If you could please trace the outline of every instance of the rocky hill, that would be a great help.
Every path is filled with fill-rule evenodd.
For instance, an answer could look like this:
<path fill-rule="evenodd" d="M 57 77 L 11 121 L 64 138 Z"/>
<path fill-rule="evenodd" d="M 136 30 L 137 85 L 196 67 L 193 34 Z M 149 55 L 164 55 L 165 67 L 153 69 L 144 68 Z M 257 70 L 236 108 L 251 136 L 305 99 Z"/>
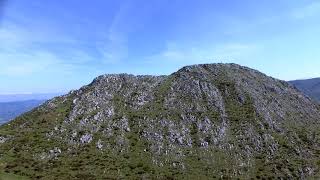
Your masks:
<path fill-rule="evenodd" d="M 125 74 L 99 76 L 90 84 L 68 94 L 48 101 L 43 105 L 5 125 L 0 127 L 0 171 L 40 179 L 177 179 L 184 178 L 195 179 L 238 178 L 244 179 L 255 178 L 298 178 L 319 177 L 320 159 L 320 107 L 286 82 L 269 77 L 255 70 L 234 64 L 204 64 L 185 67 L 168 76 L 136 76 Z"/>
<path fill-rule="evenodd" d="M 298 80 L 288 82 L 292 84 L 304 93 L 309 96 L 313 98 L 317 101 L 320 102 L 320 78 L 313 78 L 315 79 Z"/>

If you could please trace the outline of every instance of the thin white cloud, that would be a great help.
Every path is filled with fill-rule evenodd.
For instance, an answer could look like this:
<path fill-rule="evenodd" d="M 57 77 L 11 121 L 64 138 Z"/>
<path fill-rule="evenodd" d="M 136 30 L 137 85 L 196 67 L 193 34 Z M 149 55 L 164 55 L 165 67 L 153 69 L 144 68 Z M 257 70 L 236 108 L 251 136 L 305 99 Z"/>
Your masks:
<path fill-rule="evenodd" d="M 212 55 L 213 55 L 221 59 L 239 59 L 244 58 L 248 56 L 250 56 L 258 52 L 258 45 L 252 44 L 233 43 L 225 43 L 227 44 L 222 44 L 215 47 L 212 53 Z"/>
<path fill-rule="evenodd" d="M 25 53 L 27 54 L 21 53 L 0 53 L 0 62 L 1 66 L 0 69 L 0 73 L 1 75 L 12 76 L 24 76 L 29 75 L 34 73 L 43 72 L 50 70 L 50 68 L 54 68 L 60 62 L 59 60 L 55 55 L 48 52 L 35 52 L 31 53 Z"/>
<path fill-rule="evenodd" d="M 157 7 L 160 1 L 152 1 L 152 3 L 147 3 L 142 1 L 126 0 L 121 3 L 120 7 L 115 14 L 111 23 L 104 35 L 97 44 L 97 48 L 101 54 L 103 62 L 112 64 L 123 61 L 129 57 L 129 41 L 136 31 L 143 29 L 147 22 L 151 21 L 153 14 Z"/>
<path fill-rule="evenodd" d="M 67 14 L 67 18 L 75 20 L 68 30 L 59 28 L 58 23 L 40 17 L 35 19 L 33 19 L 18 13 L 12 13 L 10 14 L 6 14 L 6 17 L 0 26 L 0 74 L 10 76 L 24 76 L 39 72 L 46 74 L 50 71 L 55 71 L 58 73 L 69 73 L 80 69 L 81 68 L 89 68 L 90 65 L 94 66 L 98 63 L 99 56 L 106 57 L 106 51 L 102 50 L 97 46 L 91 46 L 89 51 L 86 45 L 93 42 L 88 42 L 75 33 L 72 34 L 74 26 L 85 28 L 88 27 L 87 22 L 78 18 L 75 19 L 71 14 Z M 104 41 L 105 38 L 93 35 L 92 41 Z M 122 54 L 119 50 L 118 54 Z M 96 62 L 90 64 L 89 62 Z"/>
<path fill-rule="evenodd" d="M 102 58 L 101 58 L 104 63 L 115 63 L 121 61 L 126 58 L 128 57 L 128 37 L 130 25 L 128 25 L 128 14 L 130 10 L 131 5 L 130 1 L 125 1 L 119 9 L 115 14 L 110 26 L 99 42 L 97 44 L 97 49 L 99 52 Z"/>
<path fill-rule="evenodd" d="M 95 61 L 95 64 L 103 63 L 108 64 L 116 64 L 128 58 L 129 54 L 129 49 L 128 44 L 130 33 L 131 33 L 144 24 L 143 22 L 150 17 L 151 4 L 147 9 L 136 12 L 137 6 L 139 6 L 135 1 L 127 0 L 122 2 L 120 8 L 115 14 L 113 19 L 108 27 L 99 26 L 93 34 L 89 42 L 78 37 L 76 33 L 74 34 L 70 24 L 71 30 L 63 31 L 59 28 L 58 24 L 53 21 L 48 21 L 40 17 L 35 19 L 31 19 L 18 13 L 12 15 L 8 15 L 5 22 L 0 26 L 0 53 L 3 54 L 9 52 L 22 53 L 29 53 L 31 57 L 39 51 L 50 52 L 60 59 L 65 61 L 60 64 L 76 64 L 85 63 L 91 61 Z M 82 20 L 76 19 L 74 23 L 79 27 L 85 28 L 89 26 L 88 20 Z M 45 46 L 48 45 L 58 47 L 67 47 L 67 49 L 59 52 L 55 52 Z M 72 15 L 60 9 L 61 13 L 66 14 L 66 19 L 74 19 Z M 86 45 L 87 42 L 90 45 L 95 45 L 90 47 L 90 51 L 87 49 L 82 49 L 82 44 Z"/>
<path fill-rule="evenodd" d="M 45 23 L 35 23 L 25 17 L 15 16 L 7 19 L 0 25 L 0 74 L 7 76 L 24 76 L 31 75 L 35 73 L 40 73 L 47 74 L 54 71 L 60 74 L 67 74 L 89 62 L 95 61 L 96 59 L 95 55 L 91 54 L 81 47 L 82 42 L 75 37 L 66 33 L 61 33 L 56 29 Z M 50 48 L 50 44 L 55 44 L 55 48 Z M 56 48 L 61 48 L 58 50 L 54 50 Z"/>
<path fill-rule="evenodd" d="M 208 63 L 213 61 L 228 62 L 236 59 L 240 60 L 257 53 L 258 49 L 257 45 L 250 44 L 232 43 L 227 43 L 205 48 L 203 47 L 194 47 L 188 48 L 180 46 L 171 42 L 167 44 L 167 48 L 161 52 L 158 53 L 146 58 L 146 62 L 153 64 L 156 63 L 163 62 L 175 64 L 187 64 Z"/>
<path fill-rule="evenodd" d="M 128 50 L 127 39 L 126 35 L 124 35 L 113 33 L 109 33 L 108 36 L 97 43 L 97 49 L 100 54 L 101 58 L 101 60 L 103 63 L 112 64 L 119 62 L 128 57 Z"/>
<path fill-rule="evenodd" d="M 4 48 L 10 46 L 10 48 L 16 48 L 38 44 L 43 43 L 48 43 L 71 44 L 77 44 L 78 42 L 76 38 L 71 35 L 67 34 L 61 32 L 49 23 L 39 22 L 34 22 L 30 19 L 23 17 L 16 17 L 12 18 L 8 18 L 1 24 L 0 29 L 0 42 L 1 40 L 0 48 Z"/>

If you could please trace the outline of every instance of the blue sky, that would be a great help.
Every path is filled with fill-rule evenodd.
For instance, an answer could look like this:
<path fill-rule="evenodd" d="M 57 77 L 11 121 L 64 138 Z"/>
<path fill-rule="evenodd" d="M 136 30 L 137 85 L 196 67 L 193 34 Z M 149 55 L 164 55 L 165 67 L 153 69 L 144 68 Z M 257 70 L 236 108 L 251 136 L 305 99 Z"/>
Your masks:
<path fill-rule="evenodd" d="M 262 0 L 258 1 L 246 0 L 119 0 L 96 0 L 88 1 L 70 0 L 66 1 L 46 0 L 0 0 L 0 94 L 24 93 L 31 92 L 35 93 L 64 92 L 80 87 L 91 82 L 93 78 L 101 74 L 114 73 L 151 74 L 155 75 L 172 73 L 185 65 L 204 63 L 231 62 L 257 69 L 269 75 L 280 79 L 287 80 L 315 77 L 320 77 L 320 43 L 320 1 L 304 0 Z"/>

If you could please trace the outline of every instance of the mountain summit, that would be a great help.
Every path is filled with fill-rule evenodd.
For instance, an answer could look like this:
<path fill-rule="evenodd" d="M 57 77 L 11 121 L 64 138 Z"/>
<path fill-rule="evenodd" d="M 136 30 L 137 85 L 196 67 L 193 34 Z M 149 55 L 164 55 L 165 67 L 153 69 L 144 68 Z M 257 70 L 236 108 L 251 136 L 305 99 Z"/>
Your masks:
<path fill-rule="evenodd" d="M 90 84 L 68 94 L 48 101 L 43 105 L 0 127 L 0 170 L 33 178 L 58 179 L 177 179 L 185 177 L 198 179 L 231 178 L 305 178 L 318 176 L 320 168 L 320 107 L 288 83 L 267 76 L 255 70 L 235 64 L 202 64 L 200 65 L 187 66 L 168 76 L 137 76 L 125 74 L 104 75 L 98 77 Z"/>

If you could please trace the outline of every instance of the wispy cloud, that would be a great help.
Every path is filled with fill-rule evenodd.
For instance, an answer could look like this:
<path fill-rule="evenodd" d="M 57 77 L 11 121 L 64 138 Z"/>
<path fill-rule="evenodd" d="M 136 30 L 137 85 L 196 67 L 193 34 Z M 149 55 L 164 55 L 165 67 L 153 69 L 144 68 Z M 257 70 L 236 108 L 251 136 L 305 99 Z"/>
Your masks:
<path fill-rule="evenodd" d="M 45 52 L 41 51 L 43 52 L 21 53 L 0 53 L 0 63 L 1 65 L 0 70 L 0 74 L 8 76 L 23 76 L 28 75 L 33 73 L 37 73 L 43 71 L 47 71 L 51 69 L 49 68 L 54 68 L 60 62 L 59 60 L 55 55 L 48 52 Z"/>
<path fill-rule="evenodd" d="M 248 56 L 250 56 L 254 54 L 259 50 L 259 46 L 255 44 L 252 44 L 248 43 L 249 44 L 243 43 L 224 43 L 226 44 L 221 44 L 214 47 L 214 49 L 212 53 L 212 55 L 222 59 L 239 59 L 244 58 Z"/>
<path fill-rule="evenodd" d="M 179 46 L 176 44 L 171 42 L 167 43 L 167 47 L 163 51 L 146 58 L 147 63 L 154 63 L 163 62 L 175 64 L 187 64 L 204 63 L 208 63 L 213 61 L 228 62 L 237 59 L 239 60 L 251 55 L 258 51 L 258 46 L 253 44 L 231 43 L 226 43 L 220 44 L 210 47 L 191 47 L 191 48 Z"/>
<path fill-rule="evenodd" d="M 121 4 L 120 8 L 115 14 L 110 26 L 92 24 L 87 19 L 75 18 L 73 13 L 64 12 L 65 9 L 59 9 L 59 15 L 61 13 L 68 17 L 65 19 L 71 19 L 72 23 L 61 29 L 55 19 L 37 18 L 31 17 L 27 17 L 22 14 L 10 11 L 10 14 L 6 14 L 6 18 L 0 26 L 0 58 L 1 70 L 0 74 L 11 76 L 19 76 L 32 75 L 33 73 L 40 72 L 46 73 L 46 69 L 55 70 L 59 73 L 66 73 L 84 68 L 96 67 L 100 64 L 114 64 L 128 57 L 128 36 L 131 26 L 128 22 L 129 14 L 132 3 L 128 2 Z M 91 32 L 90 36 L 86 37 L 82 37 L 82 33 L 86 33 Z M 89 28 L 91 24 L 94 28 Z M 92 33 L 89 29 L 94 30 Z M 80 26 L 81 30 L 77 30 Z"/>
<path fill-rule="evenodd" d="M 47 67 L 57 70 L 57 74 L 67 70 L 70 71 L 82 68 L 96 67 L 100 65 L 123 63 L 129 56 L 129 39 L 134 31 L 143 26 L 145 21 L 151 17 L 150 14 L 152 10 L 151 4 L 143 10 L 136 12 L 138 4 L 131 0 L 126 0 L 121 3 L 110 22 L 106 22 L 107 26 L 103 23 L 98 25 L 94 23 L 90 23 L 88 19 L 75 18 L 73 13 L 64 12 L 67 9 L 59 8 L 59 14 L 63 14 L 72 23 L 67 25 L 61 29 L 57 20 L 51 17 L 47 21 L 46 17 L 41 17 L 37 18 L 24 16 L 19 13 L 7 14 L 5 20 L 0 27 L 0 53 L 2 74 L 17 76 L 21 76 L 38 72 Z M 83 32 L 88 37 L 81 37 Z M 92 24 L 95 27 L 89 28 Z M 34 6 L 39 6 L 39 3 Z M 81 30 L 76 30 L 80 27 Z"/>
<path fill-rule="evenodd" d="M 63 74 L 69 73 L 77 68 L 95 60 L 95 55 L 91 54 L 81 47 L 82 42 L 72 35 L 64 33 L 60 33 L 58 29 L 45 22 L 35 22 L 28 18 L 23 17 L 19 15 L 11 16 L 3 22 L 0 27 L 0 74 L 8 76 L 22 76 L 31 75 L 35 73 L 41 73 L 46 74 L 50 72 L 56 71 L 56 73 Z"/>
<path fill-rule="evenodd" d="M 102 58 L 101 58 L 104 63 L 115 63 L 121 61 L 126 58 L 128 57 L 128 37 L 130 29 L 130 24 L 128 24 L 128 14 L 132 5 L 131 3 L 132 2 L 127 0 L 122 4 L 117 12 L 116 12 L 110 25 L 105 33 L 104 32 L 101 39 L 97 44 L 97 48 L 100 53 Z"/>
<path fill-rule="evenodd" d="M 103 62 L 109 63 L 113 63 L 121 62 L 127 59 L 130 55 L 130 51 L 129 42 L 136 32 L 144 28 L 146 23 L 152 20 L 152 16 L 158 5 L 160 1 L 152 1 L 150 4 L 142 1 L 126 0 L 121 3 L 119 8 L 114 15 L 111 24 L 105 33 L 103 33 L 102 37 L 97 44 L 97 48 L 101 54 Z"/>

